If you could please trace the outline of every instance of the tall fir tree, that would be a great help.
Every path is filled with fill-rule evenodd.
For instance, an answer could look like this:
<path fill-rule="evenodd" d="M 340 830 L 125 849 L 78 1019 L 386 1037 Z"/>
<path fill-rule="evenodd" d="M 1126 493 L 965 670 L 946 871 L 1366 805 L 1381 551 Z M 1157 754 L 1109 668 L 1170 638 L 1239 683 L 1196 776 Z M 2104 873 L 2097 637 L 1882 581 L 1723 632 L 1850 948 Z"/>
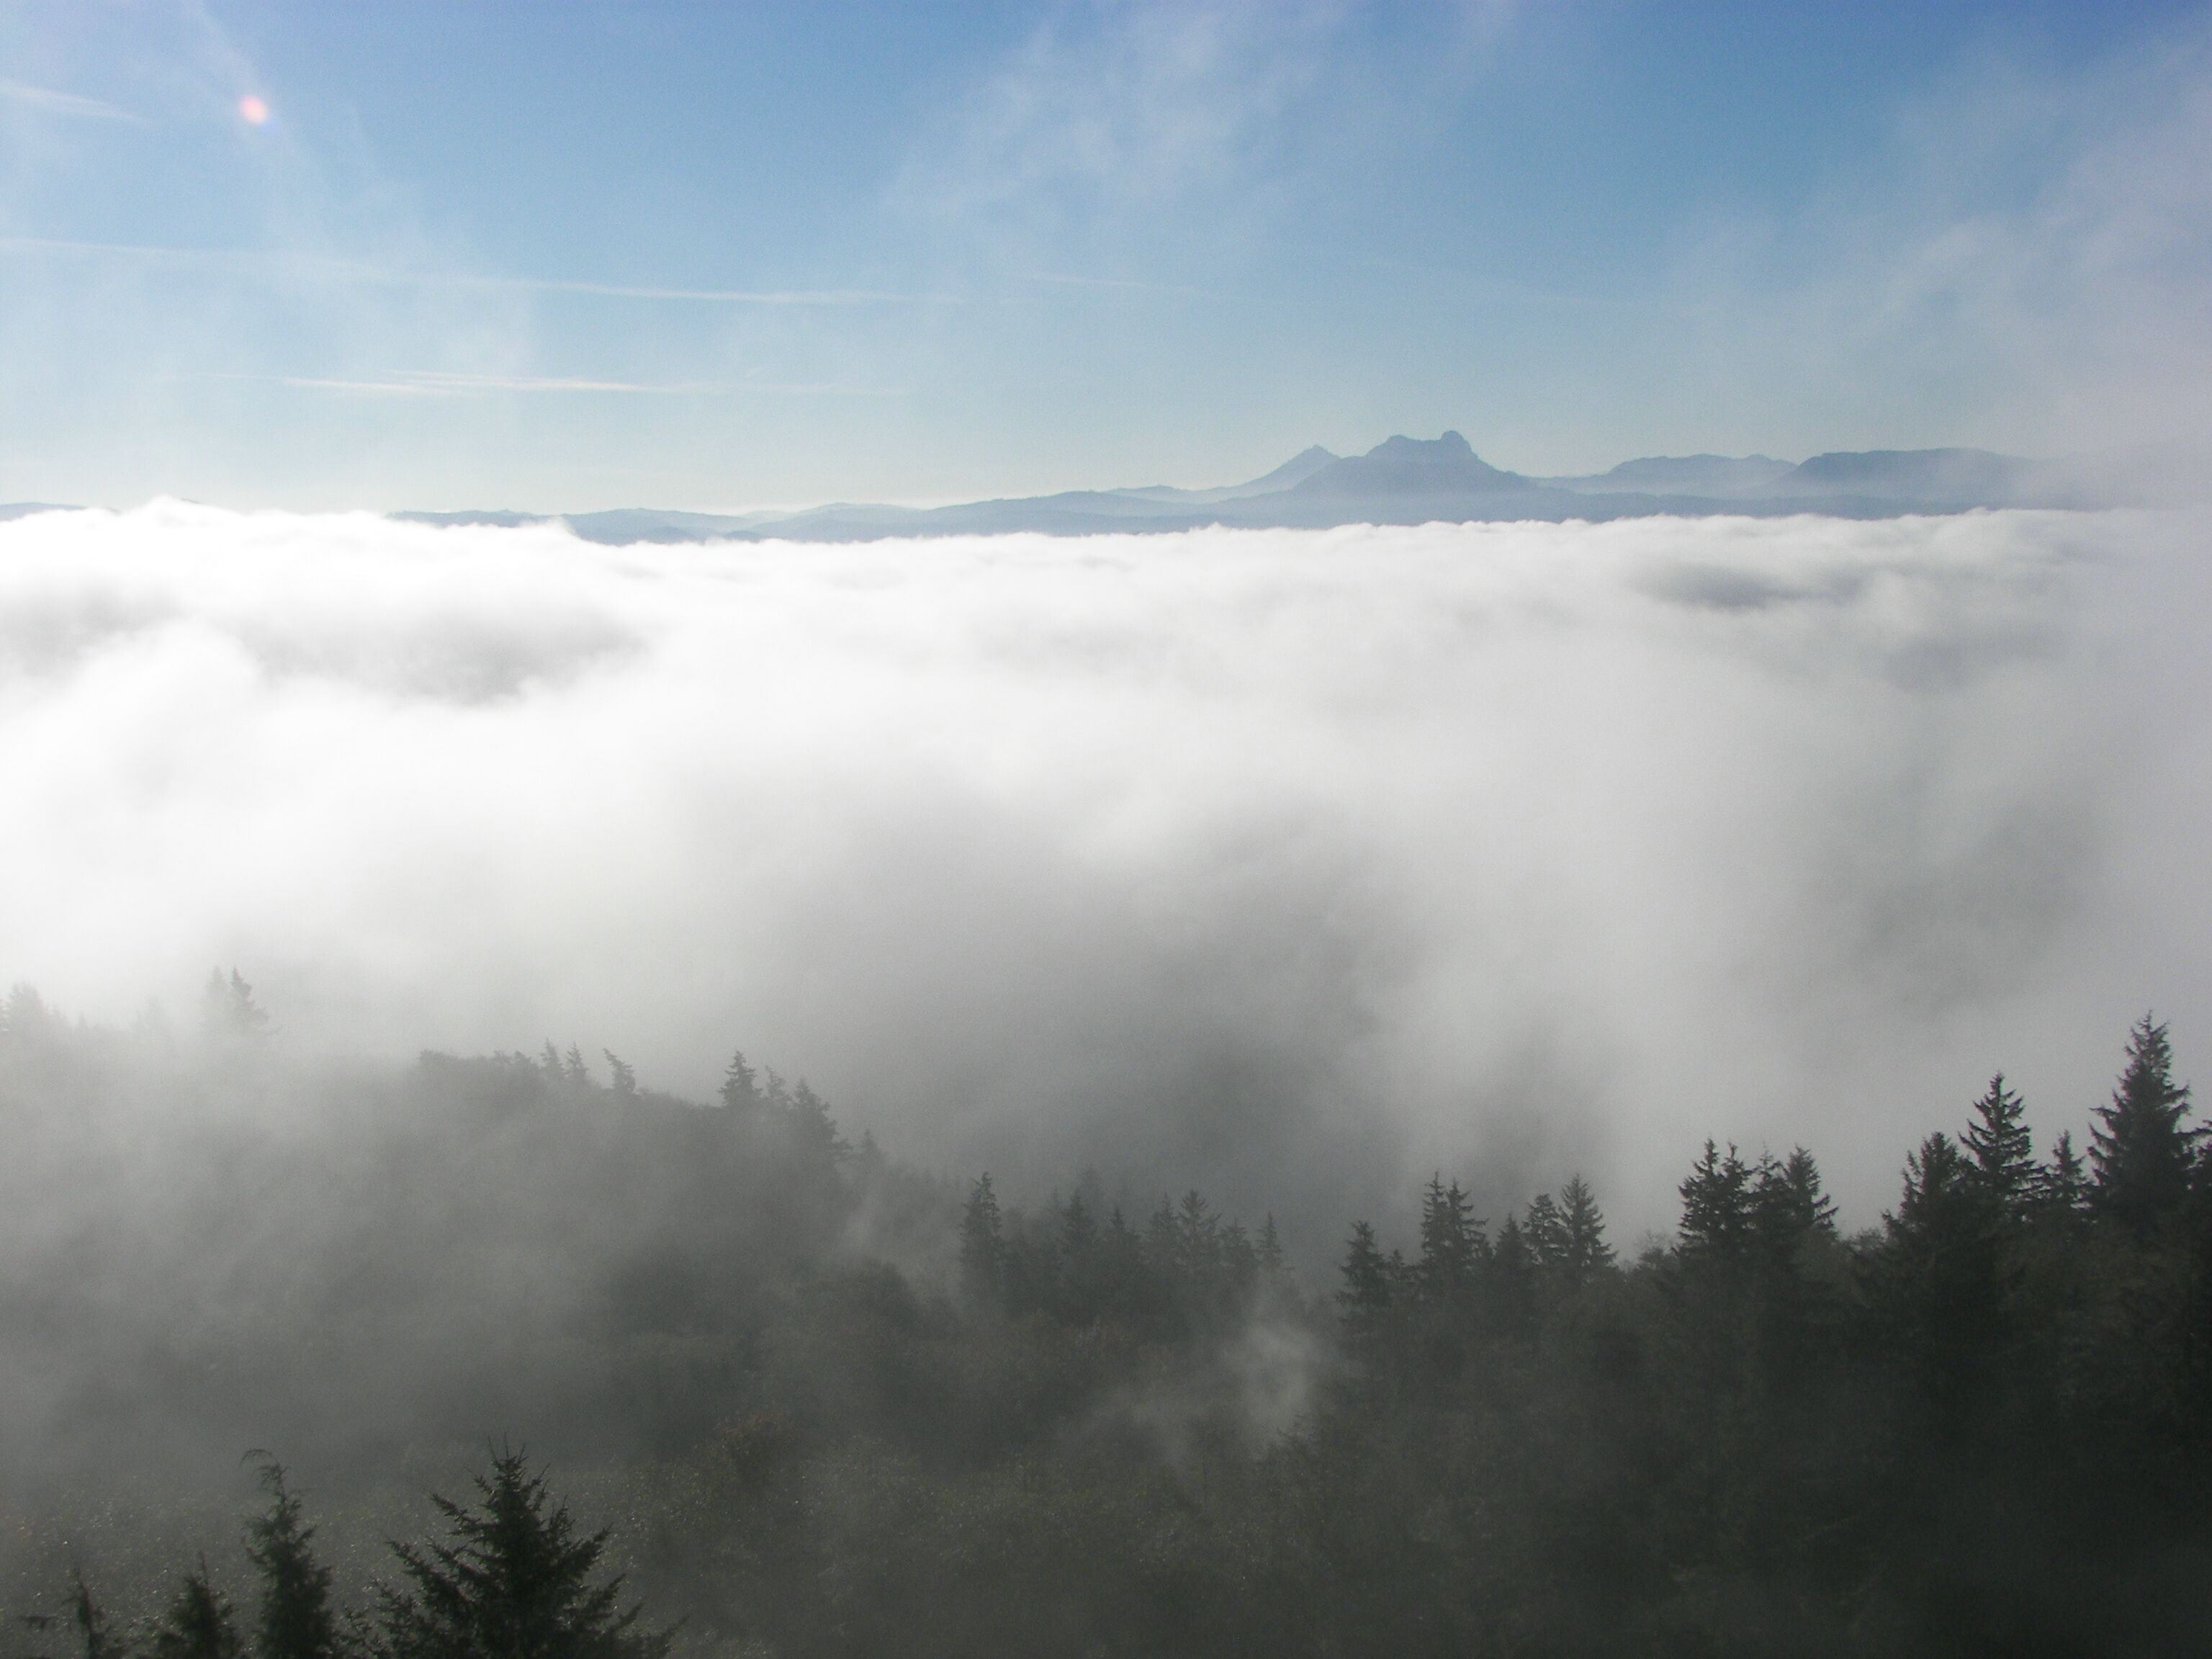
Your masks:
<path fill-rule="evenodd" d="M 1679 1228 L 1681 1253 L 1691 1260 L 1733 1261 L 1741 1256 L 1753 1232 L 1752 1173 L 1732 1144 L 1723 1153 L 1708 1139 L 1700 1157 L 1678 1189 L 1683 1205 Z"/>
<path fill-rule="evenodd" d="M 204 988 L 202 1005 L 202 1034 L 211 1039 L 241 1043 L 257 1043 L 266 1040 L 270 1033 L 270 1018 L 256 1000 L 251 985 L 234 967 L 226 979 L 220 969 L 212 969 Z"/>
<path fill-rule="evenodd" d="M 1763 1155 L 1751 1178 L 1746 1206 L 1750 1232 L 1765 1260 L 1781 1265 L 1793 1264 L 1805 1239 L 1816 1233 L 1833 1234 L 1836 1206 L 1826 1197 L 1815 1158 L 1801 1145 L 1783 1160 Z"/>
<path fill-rule="evenodd" d="M 1560 1188 L 1559 1208 L 1564 1234 L 1560 1264 L 1570 1282 L 1578 1285 L 1613 1262 L 1614 1252 L 1605 1238 L 1605 1221 L 1591 1189 L 1578 1172 Z"/>
<path fill-rule="evenodd" d="M 831 1169 L 850 1158 L 851 1148 L 836 1127 L 827 1102 L 801 1078 L 787 1109 L 786 1121 L 792 1143 L 805 1159 L 818 1170 Z"/>
<path fill-rule="evenodd" d="M 1960 1137 L 1974 1165 L 1975 1178 L 1987 1195 L 2007 1214 L 2016 1215 L 2026 1210 L 2033 1194 L 2037 1166 L 2033 1152 L 2032 1133 L 2023 1121 L 2024 1103 L 2020 1095 L 2008 1088 L 2002 1072 L 1993 1076 L 1985 1092 L 1972 1105 L 1974 1118 Z"/>
<path fill-rule="evenodd" d="M 1567 1250 L 1567 1231 L 1564 1215 L 1558 1202 L 1549 1193 L 1540 1193 L 1527 1206 L 1524 1228 L 1536 1265 L 1548 1271 L 1563 1267 Z"/>
<path fill-rule="evenodd" d="M 985 1172 L 974 1184 L 964 1208 L 961 1229 L 960 1271 L 963 1292 L 971 1306 L 998 1306 L 1004 1297 L 1006 1259 L 1002 1215 L 989 1175 Z"/>
<path fill-rule="evenodd" d="M 2195 1145 L 2202 1132 L 2184 1127 L 2182 1120 L 2189 1109 L 2190 1089 L 2173 1081 L 2172 1053 L 2166 1029 L 2147 1014 L 2130 1031 L 2125 1067 L 2109 1105 L 2096 1109 L 2090 1157 L 2094 1180 L 2091 1200 L 2094 1210 L 2138 1234 L 2148 1232 L 2165 1218 L 2179 1212 L 2187 1200 L 2195 1160 Z"/>
<path fill-rule="evenodd" d="M 1378 1247 L 1373 1227 L 1364 1220 L 1354 1222 L 1340 1273 L 1342 1281 L 1336 1297 L 1347 1330 L 1356 1337 L 1371 1336 L 1387 1313 L 1392 1299 L 1392 1271 Z"/>
<path fill-rule="evenodd" d="M 1175 1216 L 1178 1267 L 1187 1281 L 1194 1285 L 1211 1278 L 1218 1264 L 1221 1222 L 1196 1188 L 1188 1189 L 1176 1208 Z"/>
<path fill-rule="evenodd" d="M 1281 1284 L 1287 1277 L 1286 1260 L 1273 1216 L 1271 1211 L 1266 1215 L 1256 1246 L 1257 1261 L 1263 1283 L 1273 1285 Z"/>
<path fill-rule="evenodd" d="M 724 1108 L 734 1113 L 748 1114 L 757 1109 L 761 1103 L 762 1097 L 757 1074 L 741 1049 L 734 1052 L 719 1089 L 719 1097 Z"/>
<path fill-rule="evenodd" d="M 84 1651 L 85 1659 L 121 1659 L 125 1645 L 118 1642 L 109 1630 L 106 1612 L 97 1602 L 81 1570 L 72 1571 L 70 1605 L 72 1622 L 76 1625 Z"/>
<path fill-rule="evenodd" d="M 479 1504 L 471 1508 L 436 1495 L 432 1499 L 447 1522 L 448 1541 L 423 1547 L 392 1544 L 404 1582 L 380 1586 L 375 1648 L 381 1659 L 664 1659 L 671 1638 L 639 1627 L 640 1607 L 621 1608 L 622 1577 L 592 1583 L 605 1547 L 607 1534 L 580 1534 L 566 1506 L 551 1499 L 542 1475 L 531 1471 L 522 1451 L 506 1448 L 494 1455 L 489 1473 L 476 1477 Z"/>
<path fill-rule="evenodd" d="M 1536 1289 L 1539 1260 L 1531 1232 L 1520 1217 L 1509 1211 L 1499 1228 L 1486 1267 L 1486 1315 L 1505 1330 L 1523 1331 L 1534 1319 L 1537 1307 Z"/>
<path fill-rule="evenodd" d="M 794 1103 L 791 1091 L 784 1078 L 772 1066 L 763 1066 L 762 1074 L 761 1099 L 764 1109 L 773 1119 L 780 1119 L 789 1112 Z"/>
<path fill-rule="evenodd" d="M 1978 1170 L 1949 1136 L 1937 1131 L 1907 1158 L 1900 1206 L 1887 1218 L 1886 1238 L 1868 1268 L 1875 1306 L 1906 1362 L 1915 1370 L 1941 1422 L 1952 1430 L 1961 1425 L 2010 1336 L 2012 1316 L 2008 1298 L 2018 1275 L 2005 1266 L 1996 1205 L 1980 1182 Z"/>
<path fill-rule="evenodd" d="M 1072 1266 L 1087 1260 L 1097 1244 L 1098 1225 L 1079 1190 L 1059 1207 L 1060 1237 L 1057 1243 L 1061 1255 Z"/>
<path fill-rule="evenodd" d="M 239 1659 L 240 1643 L 228 1598 L 213 1586 L 204 1558 L 195 1571 L 185 1575 L 155 1631 L 150 1646 L 152 1659 Z"/>
<path fill-rule="evenodd" d="M 270 1506 L 246 1523 L 246 1554 L 262 1579 L 252 1644 L 256 1659 L 331 1659 L 338 1649 L 338 1635 L 331 1599 L 332 1570 L 318 1559 L 311 1546 L 316 1529 L 304 1523 L 301 1500 L 289 1487 L 283 1466 L 272 1458 L 263 1461 L 259 1477 Z"/>
<path fill-rule="evenodd" d="M 2091 1187 L 2083 1161 L 2074 1147 L 2071 1131 L 2062 1131 L 2054 1141 L 2050 1160 L 2036 1170 L 2032 1195 L 2033 1212 L 2039 1216 L 2063 1219 L 2077 1218 L 2087 1209 Z"/>
<path fill-rule="evenodd" d="M 1470 1202 L 1455 1180 L 1447 1187 L 1439 1172 L 1434 1173 L 1424 1195 L 1419 1226 L 1420 1254 L 1413 1271 L 1419 1295 L 1440 1305 L 1462 1302 L 1471 1291 L 1480 1252 L 1481 1223 L 1472 1216 Z"/>

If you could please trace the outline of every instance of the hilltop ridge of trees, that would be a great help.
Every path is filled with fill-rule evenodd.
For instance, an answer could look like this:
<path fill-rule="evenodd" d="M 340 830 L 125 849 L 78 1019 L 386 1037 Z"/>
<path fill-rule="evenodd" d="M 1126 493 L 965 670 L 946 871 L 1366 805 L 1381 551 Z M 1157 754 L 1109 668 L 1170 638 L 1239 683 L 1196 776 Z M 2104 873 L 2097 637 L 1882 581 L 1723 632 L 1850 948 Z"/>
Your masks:
<path fill-rule="evenodd" d="M 16 998 L 0 1015 L 0 1172 L 16 1231 L 0 1294 L 0 1364 L 135 1358 L 135 1386 L 76 1403 L 112 1447 L 276 1445 L 316 1470 L 332 1538 L 358 1534 L 361 1497 L 428 1443 L 467 1446 L 510 1431 L 556 1450 L 602 1527 L 585 1528 L 514 1452 L 497 1452 L 476 1508 L 441 1503 L 444 1543 L 403 1548 L 397 1578 L 347 1622 L 294 1488 L 269 1465 L 244 1566 L 265 1592 L 252 1620 L 227 1559 L 160 1582 L 49 1550 L 40 1610 L 78 1597 L 24 1652 L 43 1656 L 73 1624 L 88 1659 L 505 1659 L 522 1649 L 474 1606 L 503 1512 L 575 1619 L 530 1659 L 658 1659 L 660 1650 L 756 1655 L 2176 1655 L 2199 1652 L 2212 1622 L 2212 1158 L 2165 1028 L 2147 1017 L 2130 1032 L 2111 1097 L 2042 1150 L 2004 1076 L 1900 1157 L 1898 1196 L 1877 1227 L 1845 1234 L 1811 1149 L 1758 1153 L 1708 1140 L 1687 1160 L 1674 1236 L 1624 1256 L 1581 1177 L 1491 1217 L 1439 1170 L 1406 1240 L 1353 1219 L 1330 1282 L 1302 1285 L 1273 1224 L 1219 1214 L 1199 1192 L 1129 1206 L 1089 1178 L 1025 1208 L 981 1173 L 960 1186 L 921 1176 L 841 1132 L 827 1102 L 738 1055 L 711 1106 L 657 1094 L 620 1065 L 600 1084 L 575 1050 L 455 1059 L 336 1082 L 314 1133 L 161 1140 L 118 1167 L 100 1103 L 136 1085 L 115 1045 Z M 16 1221 L 42 1188 L 69 1191 L 97 1224 L 54 1237 Z M 9 1476 L 19 1512 L 106 1478 L 81 1459 L 59 1485 Z M 258 1057 L 236 1062 L 281 1096 L 307 1084 Z M 94 1589 L 140 1610 L 111 1626 Z"/>

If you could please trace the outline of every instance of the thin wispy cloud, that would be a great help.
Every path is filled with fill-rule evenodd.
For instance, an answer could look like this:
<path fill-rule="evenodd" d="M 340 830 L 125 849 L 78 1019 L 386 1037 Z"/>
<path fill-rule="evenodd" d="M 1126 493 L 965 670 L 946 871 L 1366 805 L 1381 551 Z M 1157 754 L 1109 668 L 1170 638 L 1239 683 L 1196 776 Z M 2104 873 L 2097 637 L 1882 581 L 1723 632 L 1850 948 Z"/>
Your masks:
<path fill-rule="evenodd" d="M 491 274 L 447 270 L 406 270 L 290 248 L 195 247 L 16 235 L 0 237 L 0 251 L 31 255 L 109 257 L 136 262 L 194 267 L 252 279 L 494 292 L 550 293 L 651 301 L 704 302 L 749 306 L 838 307 L 879 303 L 942 303 L 945 298 L 863 289 L 779 289 L 663 287 L 509 274 Z"/>
<path fill-rule="evenodd" d="M 1808 397 L 1822 412 L 1862 407 L 1862 441 L 1936 442 L 1964 424 L 1998 447 L 2057 450 L 2128 441 L 2195 438 L 2212 420 L 2212 24 L 2185 21 L 2093 70 L 1982 61 L 1943 77 L 1898 117 L 1892 146 L 1879 164 L 1844 175 L 1791 217 L 1723 222 L 1685 252 L 1666 295 L 1712 387 L 1776 422 Z M 1916 429 L 1914 410 L 1936 416 Z"/>
<path fill-rule="evenodd" d="M 1060 10 L 964 92 L 939 147 L 908 169 L 901 192 L 946 219 L 1037 221 L 1157 210 L 1195 192 L 1242 184 L 1279 140 L 1283 113 L 1322 73 L 1330 41 L 1355 9 L 1337 0 L 1164 4 L 1156 0 L 1117 0 Z"/>
<path fill-rule="evenodd" d="M 650 382 L 587 377 L 424 370 L 398 372 L 387 376 L 352 377 L 211 372 L 199 378 L 258 382 L 308 391 L 403 397 L 460 398 L 512 394 L 603 394 L 715 398 L 763 394 L 874 397 L 897 395 L 889 389 L 827 383 L 799 383 L 757 379 L 726 381 Z"/>
<path fill-rule="evenodd" d="M 52 88 L 0 79 L 0 102 L 40 114 L 77 118 L 146 125 L 146 118 L 135 112 L 100 100 Z"/>
<path fill-rule="evenodd" d="M 1128 277 L 1062 273 L 1026 272 L 1021 275 L 1020 281 L 1060 287 L 1160 294 L 1218 300 L 1228 296 L 1219 291 L 1188 284 L 1159 282 Z"/>
<path fill-rule="evenodd" d="M 481 276 L 453 275 L 437 279 L 459 286 L 497 288 L 647 301 L 695 301 L 741 305 L 825 307 L 875 304 L 946 303 L 952 296 L 933 295 L 926 295 L 867 289 L 794 289 L 773 290 L 707 288 L 671 288 L 530 276 Z"/>

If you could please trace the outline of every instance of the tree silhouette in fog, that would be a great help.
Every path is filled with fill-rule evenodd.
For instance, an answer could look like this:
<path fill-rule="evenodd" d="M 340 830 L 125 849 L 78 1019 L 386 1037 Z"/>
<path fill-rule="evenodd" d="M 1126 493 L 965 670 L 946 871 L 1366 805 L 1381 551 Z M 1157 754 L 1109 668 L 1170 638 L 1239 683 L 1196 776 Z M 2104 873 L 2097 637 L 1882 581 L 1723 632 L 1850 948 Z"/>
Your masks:
<path fill-rule="evenodd" d="M 521 1449 L 504 1449 L 493 1455 L 489 1473 L 475 1477 L 479 1502 L 470 1507 L 434 1494 L 432 1500 L 447 1523 L 447 1539 L 426 1545 L 392 1544 L 404 1578 L 381 1589 L 375 1645 L 382 1659 L 657 1659 L 669 1649 L 668 1636 L 639 1628 L 640 1608 L 621 1608 L 622 1578 L 591 1583 L 607 1542 L 605 1531 L 580 1536 L 566 1506 L 550 1498 L 543 1475 L 532 1471 Z"/>
<path fill-rule="evenodd" d="M 2197 1141 L 2203 1132 L 2183 1128 L 2191 1090 L 2172 1081 L 2171 1050 L 2166 1029 L 2146 1014 L 2130 1032 L 2125 1068 L 2109 1104 L 2096 1109 L 2090 1160 L 2094 1179 L 2092 1200 L 2100 1212 L 2137 1232 L 2145 1231 L 2179 1212 L 2187 1196 Z"/>
<path fill-rule="evenodd" d="M 737 1056 L 715 1109 L 586 1073 L 575 1055 L 426 1056 L 383 1097 L 349 1097 L 338 1149 L 215 1139 L 206 1230 L 157 1249 L 128 1202 L 98 1208 L 130 1271 L 212 1258 L 236 1286 L 218 1323 L 188 1291 L 118 1302 L 118 1273 L 24 1273 L 35 1297 L 0 1287 L 0 1334 L 40 1358 L 72 1331 L 136 1341 L 160 1435 L 285 1413 L 316 1426 L 319 1480 L 374 1493 L 398 1446 L 454 1444 L 495 1410 L 590 1460 L 592 1501 L 623 1516 L 636 1593 L 709 1653 L 848 1659 L 1066 1652 L 1177 1659 L 1481 1655 L 2197 1656 L 2212 1624 L 2212 1178 L 2164 1028 L 2146 1018 L 2093 1133 L 2094 1175 L 2063 1129 L 2039 1162 L 2022 1100 L 2002 1076 L 1902 1157 L 1898 1194 L 1877 1225 L 1845 1232 L 1814 1156 L 1704 1142 L 1680 1182 L 1675 1231 L 1617 1253 L 1595 1189 L 1577 1176 L 1483 1222 L 1468 1194 L 1495 1183 L 1435 1171 L 1404 1239 L 1356 1219 L 1328 1279 L 1300 1284 L 1295 1229 L 1249 1228 L 1201 1194 L 1114 1192 L 1093 1171 L 1036 1200 L 982 1176 L 964 1187 L 847 1144 L 821 1097 Z M 264 1509 L 247 1523 L 252 1659 L 658 1659 L 669 1648 L 604 1572 L 607 1534 L 585 1534 L 520 1453 L 500 1452 L 465 1504 L 438 1499 L 439 1538 L 395 1547 L 399 1571 L 364 1620 L 341 1612 L 285 1471 L 264 1460 Z M 0 1020 L 0 1115 L 21 1192 L 97 1182 L 120 1139 L 100 1111 L 115 1050 L 21 993 Z M 234 1659 L 225 1589 L 202 1567 L 126 1587 L 118 1638 L 79 1577 L 71 1605 L 88 1659 Z M 247 1048 L 192 1050 L 186 1077 L 271 1080 Z M 518 1260 L 577 1295 L 511 1312 Z M 419 1395 L 404 1407 L 347 1381 L 405 1367 Z M 316 1194 L 299 1207 L 239 1205 L 237 1191 Z M 311 1226 L 348 1191 L 361 1206 L 325 1237 Z"/>
<path fill-rule="evenodd" d="M 270 1034 L 270 1017 L 256 1000 L 252 988 L 234 967 L 225 975 L 220 969 L 211 969 L 202 994 L 201 1028 L 204 1035 L 215 1039 L 248 1042 L 260 1042 Z"/>
<path fill-rule="evenodd" d="M 211 1583 L 204 1559 L 196 1571 L 185 1576 L 151 1641 L 152 1659 L 238 1659 L 240 1644 L 229 1600 Z"/>
<path fill-rule="evenodd" d="M 332 1571 L 315 1556 L 311 1544 L 316 1530 L 304 1522 L 302 1500 L 289 1486 L 284 1466 L 264 1455 L 261 1457 L 258 1479 L 270 1500 L 267 1510 L 247 1522 L 246 1554 L 262 1578 L 255 1629 L 256 1659 L 329 1659 L 338 1649 L 337 1630 L 331 1602 Z"/>

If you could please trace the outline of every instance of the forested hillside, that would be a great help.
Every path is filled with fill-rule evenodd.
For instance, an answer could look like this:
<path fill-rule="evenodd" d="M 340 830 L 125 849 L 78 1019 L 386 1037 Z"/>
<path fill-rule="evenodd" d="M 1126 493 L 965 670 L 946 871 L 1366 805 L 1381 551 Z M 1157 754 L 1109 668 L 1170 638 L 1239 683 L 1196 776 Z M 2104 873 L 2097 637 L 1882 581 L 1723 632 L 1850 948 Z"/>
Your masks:
<path fill-rule="evenodd" d="M 212 993 L 209 1030 L 187 1039 L 72 1025 L 19 991 L 0 1024 L 0 1319 L 6 1576 L 22 1655 L 200 1659 L 569 1654 L 2186 1654 L 2212 1629 L 2212 1172 L 2161 1026 L 2135 1028 L 2110 1102 L 2039 1155 L 2003 1079 L 1902 1158 L 1900 1192 L 1877 1228 L 1841 1231 L 1812 1153 L 1689 1148 L 1674 1238 L 1626 1257 L 1583 1182 L 1483 1218 L 1448 1171 L 1429 1183 L 1417 1237 L 1391 1240 L 1352 1218 L 1331 1281 L 1301 1284 L 1268 1217 L 1222 1217 L 1196 1192 L 1130 1207 L 1090 1177 L 1024 1209 L 984 1176 L 941 1182 L 843 1138 L 823 1100 L 739 1057 L 708 1104 L 652 1093 L 613 1055 L 427 1056 L 407 1068 L 287 1060 L 235 980 Z M 272 1624 L 270 1597 L 321 1583 L 329 1618 Z M 391 1493 L 428 1486 L 458 1501 L 399 1522 Z M 493 1583 L 538 1623 L 486 1623 Z M 377 1536 L 421 1522 L 436 1537 L 390 1555 Z M 501 1578 L 541 1543 L 536 1577 Z"/>

